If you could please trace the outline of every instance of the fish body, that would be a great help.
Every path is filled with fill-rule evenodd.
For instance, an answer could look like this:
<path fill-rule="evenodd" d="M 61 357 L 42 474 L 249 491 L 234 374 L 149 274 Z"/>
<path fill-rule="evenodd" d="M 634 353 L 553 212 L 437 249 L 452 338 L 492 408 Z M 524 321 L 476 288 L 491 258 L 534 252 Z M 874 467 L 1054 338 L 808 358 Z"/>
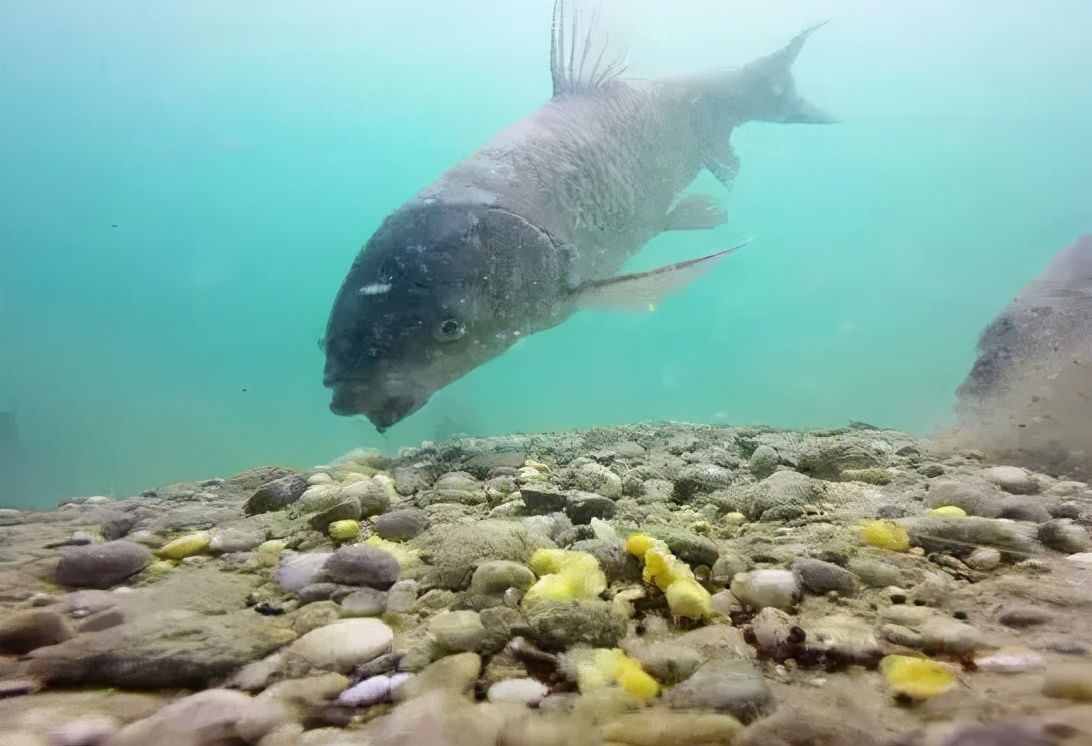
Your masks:
<path fill-rule="evenodd" d="M 739 166 L 729 138 L 734 127 L 751 120 L 821 124 L 832 120 L 796 94 L 790 67 L 811 30 L 802 33 L 781 50 L 736 71 L 654 81 L 624 81 L 596 66 L 585 73 L 590 40 L 580 54 L 564 45 L 564 8 L 555 7 L 552 65 L 555 96 L 535 112 L 499 133 L 480 150 L 451 168 L 387 218 L 359 254 L 336 297 L 325 334 L 325 385 L 333 389 L 331 409 L 339 415 L 365 414 L 381 431 L 422 407 L 432 393 L 503 352 L 524 337 L 558 325 L 578 309 L 593 307 L 653 308 L 662 295 L 687 283 L 729 252 L 723 251 L 649 272 L 619 277 L 619 270 L 646 242 L 666 230 L 710 229 L 724 222 L 723 213 L 708 196 L 679 197 L 704 167 L 729 186 Z"/>

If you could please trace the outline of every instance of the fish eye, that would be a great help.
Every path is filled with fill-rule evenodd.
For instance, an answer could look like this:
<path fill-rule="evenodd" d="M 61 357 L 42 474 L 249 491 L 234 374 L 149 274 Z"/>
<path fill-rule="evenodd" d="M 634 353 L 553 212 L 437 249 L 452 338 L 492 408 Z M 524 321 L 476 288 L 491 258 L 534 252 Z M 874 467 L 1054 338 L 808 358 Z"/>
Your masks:
<path fill-rule="evenodd" d="M 449 318 L 439 323 L 435 330 L 435 337 L 440 341 L 454 341 L 463 337 L 466 332 L 466 327 L 459 319 Z"/>

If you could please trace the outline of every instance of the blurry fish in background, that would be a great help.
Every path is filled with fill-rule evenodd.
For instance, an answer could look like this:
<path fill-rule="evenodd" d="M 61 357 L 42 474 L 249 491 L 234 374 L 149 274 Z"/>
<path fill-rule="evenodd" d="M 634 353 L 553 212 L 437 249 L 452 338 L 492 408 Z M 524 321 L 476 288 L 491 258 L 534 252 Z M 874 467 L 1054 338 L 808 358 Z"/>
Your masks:
<path fill-rule="evenodd" d="M 732 185 L 741 164 L 730 140 L 735 129 L 750 121 L 823 125 L 835 121 L 798 93 L 791 68 L 815 26 L 797 35 L 783 48 L 737 69 L 656 80 L 622 80 L 627 63 L 596 38 L 595 18 L 566 14 L 563 0 L 555 3 L 550 50 L 553 99 L 447 172 L 387 218 L 354 261 L 333 304 L 325 337 L 324 385 L 332 390 L 331 411 L 344 417 L 363 413 L 381 432 L 423 407 L 435 392 L 501 354 L 526 336 L 557 326 L 579 310 L 591 308 L 653 309 L 663 297 L 688 285 L 735 250 L 721 250 L 646 272 L 619 274 L 624 264 L 650 240 L 667 231 L 715 229 L 727 219 L 717 197 L 684 193 L 703 169 L 727 187 Z"/>
<path fill-rule="evenodd" d="M 1092 235 L 1085 235 L 1055 256 L 1043 273 L 1026 287 L 983 332 L 978 345 L 978 359 L 957 392 L 958 427 L 954 435 L 962 443 L 986 450 L 991 456 L 1033 468 L 1085 479 L 1092 477 Z"/>

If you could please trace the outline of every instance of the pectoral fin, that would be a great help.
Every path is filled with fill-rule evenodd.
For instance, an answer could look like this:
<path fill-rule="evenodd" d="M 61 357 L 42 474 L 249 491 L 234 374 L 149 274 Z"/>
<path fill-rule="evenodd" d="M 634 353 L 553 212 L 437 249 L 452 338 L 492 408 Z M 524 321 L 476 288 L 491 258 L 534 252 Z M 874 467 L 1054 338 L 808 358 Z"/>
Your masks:
<path fill-rule="evenodd" d="M 669 265 L 649 271 L 624 275 L 583 284 L 574 290 L 574 300 L 579 309 L 611 309 L 644 311 L 651 309 L 670 293 L 684 287 L 711 269 L 722 259 L 746 245 L 749 241 L 728 249 L 703 257 Z"/>
<path fill-rule="evenodd" d="M 713 229 L 727 222 L 727 214 L 713 197 L 706 195 L 689 195 L 680 200 L 667 216 L 665 230 L 700 230 Z"/>
<path fill-rule="evenodd" d="M 706 144 L 704 164 L 711 174 L 727 188 L 731 188 L 739 171 L 740 161 L 726 135 L 720 142 Z"/>

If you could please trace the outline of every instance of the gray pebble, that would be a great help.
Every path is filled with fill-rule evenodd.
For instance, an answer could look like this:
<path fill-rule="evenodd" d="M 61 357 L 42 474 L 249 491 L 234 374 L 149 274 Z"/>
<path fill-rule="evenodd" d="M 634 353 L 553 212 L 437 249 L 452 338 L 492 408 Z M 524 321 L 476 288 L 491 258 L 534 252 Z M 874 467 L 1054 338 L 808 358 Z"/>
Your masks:
<path fill-rule="evenodd" d="M 389 588 L 399 579 L 400 567 L 396 559 L 390 554 L 374 547 L 359 544 L 340 547 L 327 561 L 323 568 L 327 576 L 334 582 L 350 585 L 367 586 L 384 590 Z"/>

